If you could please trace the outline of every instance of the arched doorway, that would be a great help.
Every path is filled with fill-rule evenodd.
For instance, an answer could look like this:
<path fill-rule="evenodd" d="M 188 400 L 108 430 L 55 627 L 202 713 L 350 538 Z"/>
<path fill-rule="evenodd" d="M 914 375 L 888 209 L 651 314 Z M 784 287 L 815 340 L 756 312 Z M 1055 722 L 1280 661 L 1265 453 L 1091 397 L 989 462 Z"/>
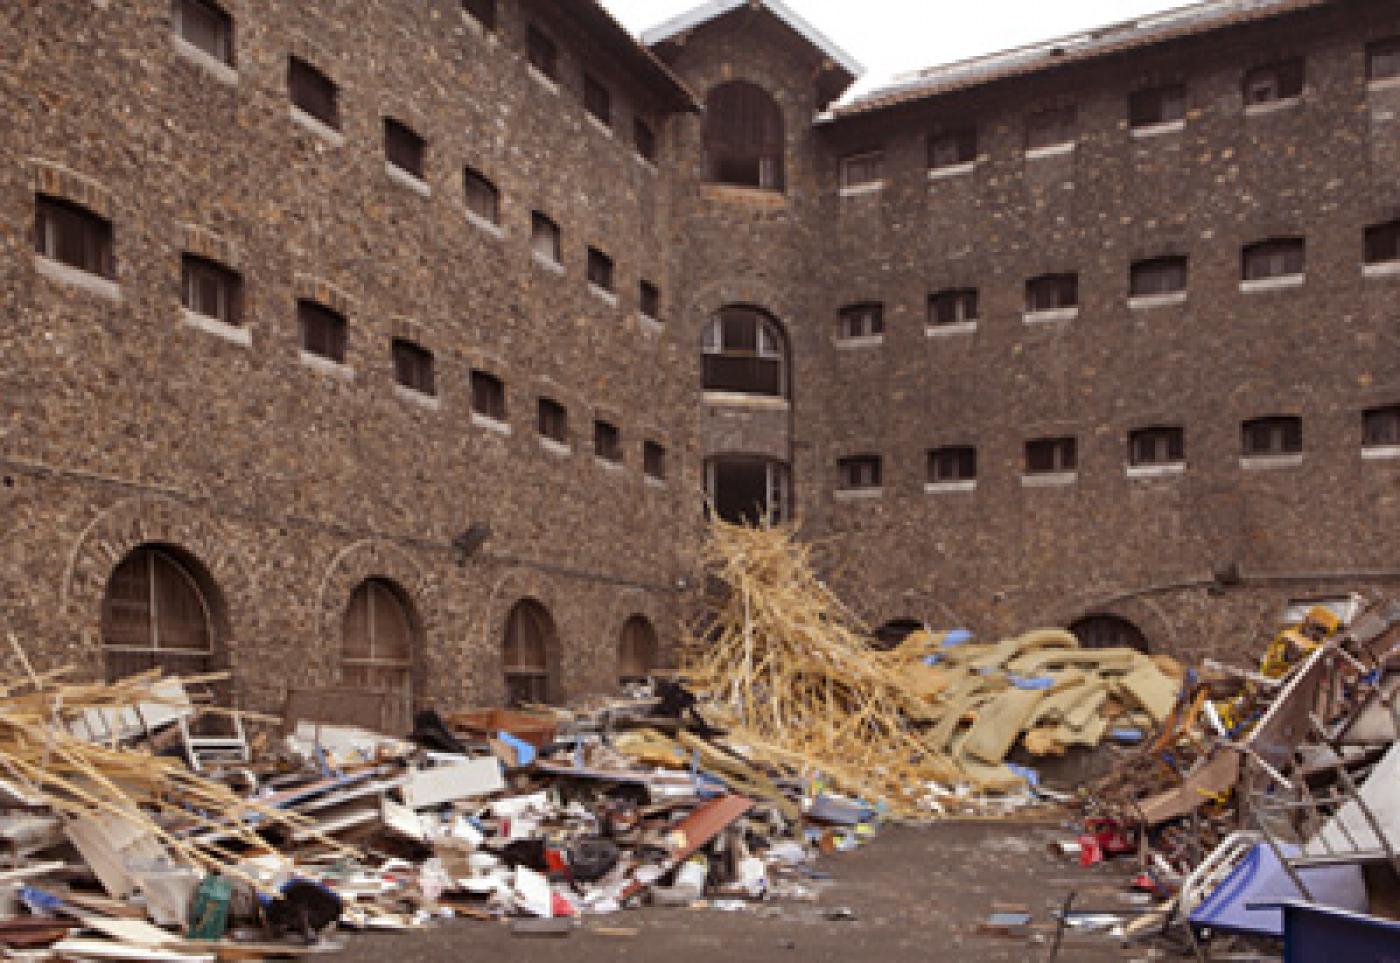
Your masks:
<path fill-rule="evenodd" d="M 210 575 L 196 559 L 174 547 L 159 545 L 139 546 L 124 558 L 112 572 L 104 594 L 101 615 L 101 631 L 106 677 L 110 681 L 158 668 L 168 675 L 192 676 L 214 671 L 222 601 Z"/>
<path fill-rule="evenodd" d="M 788 355 L 786 335 L 778 321 L 762 309 L 744 305 L 731 305 L 721 309 L 706 326 L 702 347 L 703 361 L 703 389 L 708 392 L 782 398 L 788 396 Z"/>
<path fill-rule="evenodd" d="M 388 703 L 380 720 L 364 719 L 361 724 L 374 728 L 385 728 L 391 734 L 402 734 L 411 728 L 413 701 L 413 657 L 416 650 L 417 622 L 405 593 L 390 580 L 372 578 L 360 583 L 352 593 L 343 618 L 341 673 L 343 685 L 347 688 L 384 695 Z"/>
<path fill-rule="evenodd" d="M 1070 626 L 1069 630 L 1079 641 L 1084 648 L 1131 648 L 1144 653 L 1150 651 L 1147 639 L 1134 624 L 1118 616 L 1102 614 L 1095 614 L 1079 619 Z"/>
<path fill-rule="evenodd" d="M 777 103 L 763 88 L 746 81 L 732 81 L 713 88 L 706 98 L 704 124 L 705 177 L 712 182 L 753 188 L 782 191 L 785 183 L 784 163 L 785 147 L 783 114 Z"/>
<path fill-rule="evenodd" d="M 624 623 L 619 642 L 618 669 L 619 682 L 623 685 L 646 683 L 657 666 L 659 645 L 656 631 L 648 619 L 640 615 L 634 615 Z"/>
<path fill-rule="evenodd" d="M 559 697 L 557 676 L 558 642 L 554 621 L 546 608 L 535 599 L 523 599 L 514 606 L 507 617 L 503 651 L 503 660 L 507 703 L 511 708 L 529 704 L 549 704 Z"/>

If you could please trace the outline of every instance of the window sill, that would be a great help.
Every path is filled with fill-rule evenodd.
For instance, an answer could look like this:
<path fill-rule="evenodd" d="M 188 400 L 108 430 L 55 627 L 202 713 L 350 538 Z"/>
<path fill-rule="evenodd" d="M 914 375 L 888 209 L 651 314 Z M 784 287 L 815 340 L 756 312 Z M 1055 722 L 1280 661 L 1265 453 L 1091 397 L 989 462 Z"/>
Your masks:
<path fill-rule="evenodd" d="M 611 139 L 615 137 L 615 132 L 609 123 L 591 113 L 586 111 L 586 117 L 589 123 L 602 134 Z"/>
<path fill-rule="evenodd" d="M 69 287 L 74 287 L 114 303 L 122 302 L 121 290 L 117 282 L 65 264 L 42 255 L 36 254 L 34 260 L 36 271 L 42 276 Z"/>
<path fill-rule="evenodd" d="M 239 80 L 238 73 L 234 68 L 186 41 L 177 34 L 171 34 L 175 51 L 178 56 L 208 73 L 218 82 L 228 87 L 237 87 Z"/>
<path fill-rule="evenodd" d="M 554 80 L 547 76 L 538 68 L 532 64 L 527 64 L 527 72 L 533 80 L 550 93 L 558 95 L 559 91 L 559 84 Z"/>
<path fill-rule="evenodd" d="M 1383 460 L 1400 459 L 1400 445 L 1375 445 L 1371 446 L 1364 446 L 1361 450 L 1361 459 L 1366 460 Z"/>
<path fill-rule="evenodd" d="M 1077 483 L 1077 471 L 1070 471 L 1066 472 L 1051 472 L 1023 475 L 1021 479 L 1022 487 L 1027 488 L 1062 487 L 1073 485 Z"/>
<path fill-rule="evenodd" d="M 855 350 L 873 348 L 882 346 L 884 342 L 884 334 L 876 334 L 863 336 L 839 338 L 834 342 L 838 350 Z"/>
<path fill-rule="evenodd" d="M 1244 112 L 1247 117 L 1265 115 L 1287 110 L 1299 106 L 1302 101 L 1301 95 L 1261 103 L 1245 104 Z"/>
<path fill-rule="evenodd" d="M 656 160 L 651 158 L 646 157 L 634 150 L 632 155 L 637 162 L 642 165 L 644 169 L 653 175 L 657 175 L 659 171 Z"/>
<path fill-rule="evenodd" d="M 425 198 L 431 197 L 431 187 L 421 178 L 386 161 L 385 166 L 385 171 L 391 181 Z"/>
<path fill-rule="evenodd" d="M 839 192 L 840 196 L 844 198 L 857 197 L 880 192 L 885 189 L 887 183 L 884 179 L 866 183 L 840 187 Z"/>
<path fill-rule="evenodd" d="M 1291 289 L 1302 286 L 1305 282 L 1306 274 L 1292 274 L 1282 276 L 1240 281 L 1240 292 L 1245 293 L 1252 293 L 1275 290 Z"/>
<path fill-rule="evenodd" d="M 572 449 L 570 445 L 545 436 L 539 436 L 538 439 L 540 446 L 545 452 L 558 457 L 569 457 L 572 453 Z"/>
<path fill-rule="evenodd" d="M 941 167 L 928 169 L 927 175 L 930 180 L 939 180 L 969 175 L 975 172 L 976 166 L 976 160 Z"/>
<path fill-rule="evenodd" d="M 1185 474 L 1186 466 L 1185 462 L 1172 462 L 1170 463 L 1135 465 L 1130 465 L 1125 468 L 1126 477 L 1133 479 L 1147 479 L 1179 476 Z"/>
<path fill-rule="evenodd" d="M 926 337 L 933 338 L 963 336 L 975 334 L 979 323 L 975 320 L 965 321 L 941 324 L 927 325 L 925 331 Z"/>
<path fill-rule="evenodd" d="M 1184 119 L 1146 125 L 1131 128 L 1131 136 L 1135 139 L 1150 139 L 1162 136 L 1184 132 L 1186 124 Z"/>
<path fill-rule="evenodd" d="M 301 364 L 319 373 L 347 382 L 355 382 L 356 376 L 354 369 L 347 365 L 321 355 L 312 353 L 303 349 L 299 353 L 299 359 Z"/>
<path fill-rule="evenodd" d="M 1240 468 L 1247 470 L 1263 470 L 1282 469 L 1300 467 L 1303 463 L 1303 454 L 1299 452 L 1273 455 L 1261 455 L 1243 456 L 1240 460 Z"/>
<path fill-rule="evenodd" d="M 247 327 L 231 324 L 212 317 L 182 308 L 182 323 L 188 327 L 244 347 L 251 347 L 251 332 Z"/>
<path fill-rule="evenodd" d="M 295 105 L 290 105 L 289 110 L 291 119 L 297 124 L 334 147 L 342 147 L 346 141 L 345 135 L 339 131 Z"/>
<path fill-rule="evenodd" d="M 711 199 L 726 202 L 744 203 L 769 208 L 785 208 L 787 203 L 784 192 L 775 188 L 765 188 L 734 184 L 708 182 L 701 185 L 702 196 Z"/>
<path fill-rule="evenodd" d="M 1186 290 L 1158 294 L 1131 296 L 1128 301 L 1129 310 L 1148 310 L 1161 307 L 1184 304 L 1187 300 L 1188 294 Z"/>
<path fill-rule="evenodd" d="M 1023 317 L 1024 323 L 1030 324 L 1055 323 L 1069 321 L 1077 319 L 1079 312 L 1079 306 L 1024 312 Z"/>
<path fill-rule="evenodd" d="M 618 304 L 618 297 L 616 293 L 600 286 L 592 282 L 588 282 L 588 287 L 591 294 L 602 301 L 615 308 Z"/>
<path fill-rule="evenodd" d="M 1400 278 L 1400 260 L 1363 264 L 1363 276 L 1367 278 Z"/>
<path fill-rule="evenodd" d="M 497 34 L 495 28 L 488 27 L 463 8 L 461 12 L 464 26 L 469 30 L 494 45 L 497 41 Z"/>
<path fill-rule="evenodd" d="M 401 400 L 428 410 L 435 412 L 441 410 L 441 399 L 434 395 L 430 395 L 411 387 L 395 383 L 394 388 L 394 395 Z"/>
<path fill-rule="evenodd" d="M 856 501 L 878 499 L 883 496 L 883 487 L 872 487 L 870 488 L 842 488 L 835 491 L 836 499 L 842 501 Z"/>
<path fill-rule="evenodd" d="M 644 313 L 639 312 L 636 317 L 640 328 L 652 335 L 660 335 L 664 330 L 664 324 L 658 319 Z"/>
<path fill-rule="evenodd" d="M 1035 160 L 1071 154 L 1076 150 L 1077 142 L 1072 141 L 1062 143 L 1027 149 L 1024 156 L 1028 160 Z"/>
<path fill-rule="evenodd" d="M 532 259 L 536 266 L 549 272 L 554 274 L 561 275 L 565 274 L 565 268 L 561 263 L 548 257 L 532 251 Z"/>
<path fill-rule="evenodd" d="M 764 408 L 769 409 L 786 410 L 790 405 L 786 398 L 775 396 L 747 394 L 738 392 L 734 392 L 707 390 L 703 392 L 703 403 L 709 405 L 735 407 Z"/>
<path fill-rule="evenodd" d="M 480 413 L 473 411 L 470 419 L 472 425 L 507 437 L 511 435 L 513 431 L 512 426 L 505 422 Z"/>
<path fill-rule="evenodd" d="M 934 482 L 926 482 L 923 487 L 926 494 L 966 493 L 976 492 L 977 482 L 974 478 L 964 480 L 958 480 Z"/>
<path fill-rule="evenodd" d="M 1395 76 L 1368 80 L 1367 87 L 1368 91 L 1374 92 L 1400 89 L 1400 75 Z"/>
<path fill-rule="evenodd" d="M 505 232 L 502 226 L 485 218 L 471 210 L 466 210 L 466 219 L 471 225 L 499 241 L 505 238 Z"/>
<path fill-rule="evenodd" d="M 665 479 L 650 475 L 644 475 L 644 483 L 648 486 L 653 488 L 662 489 L 666 488 L 666 483 Z"/>
<path fill-rule="evenodd" d="M 603 456 L 595 454 L 595 462 L 602 468 L 610 472 L 621 472 L 624 468 L 624 463 L 620 460 L 613 460 Z"/>

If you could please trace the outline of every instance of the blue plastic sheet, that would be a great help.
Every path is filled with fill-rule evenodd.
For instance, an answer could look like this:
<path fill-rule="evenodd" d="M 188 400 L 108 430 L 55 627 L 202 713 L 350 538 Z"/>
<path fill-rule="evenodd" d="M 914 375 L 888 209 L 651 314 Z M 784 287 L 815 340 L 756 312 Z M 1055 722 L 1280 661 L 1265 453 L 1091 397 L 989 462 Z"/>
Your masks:
<path fill-rule="evenodd" d="M 1280 903 L 1307 898 L 1292 881 L 1272 849 L 1266 843 L 1258 843 L 1239 863 L 1230 874 L 1190 915 L 1192 926 L 1242 934 L 1282 937 L 1284 928 Z M 1367 894 L 1361 868 L 1358 864 L 1302 868 L 1297 871 L 1317 904 L 1364 914 L 1368 908 Z M 1298 851 L 1296 846 L 1283 846 L 1288 856 Z"/>

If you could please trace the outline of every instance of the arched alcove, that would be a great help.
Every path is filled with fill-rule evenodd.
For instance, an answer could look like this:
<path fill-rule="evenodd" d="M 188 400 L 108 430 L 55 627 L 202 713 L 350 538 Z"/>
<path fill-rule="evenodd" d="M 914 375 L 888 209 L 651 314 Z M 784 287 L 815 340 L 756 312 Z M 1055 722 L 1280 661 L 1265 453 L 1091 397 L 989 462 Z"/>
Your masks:
<path fill-rule="evenodd" d="M 785 146 L 783 114 L 776 101 L 762 88 L 748 81 L 732 81 L 713 88 L 706 97 L 704 126 L 705 178 L 711 182 L 760 189 L 782 191 L 785 185 Z"/>

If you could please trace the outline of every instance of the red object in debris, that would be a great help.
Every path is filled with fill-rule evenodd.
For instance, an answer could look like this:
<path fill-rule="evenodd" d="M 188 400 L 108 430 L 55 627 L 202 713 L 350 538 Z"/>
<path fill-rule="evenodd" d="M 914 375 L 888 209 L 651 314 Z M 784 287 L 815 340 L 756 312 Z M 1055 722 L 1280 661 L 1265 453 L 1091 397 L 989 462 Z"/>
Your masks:
<path fill-rule="evenodd" d="M 1155 879 L 1148 873 L 1145 872 L 1140 874 L 1131 881 L 1130 888 L 1136 891 L 1154 894 L 1158 894 L 1162 893 L 1162 889 Z"/>
<path fill-rule="evenodd" d="M 1135 844 L 1119 823 L 1114 820 L 1102 818 L 1086 819 L 1085 826 L 1087 833 L 1078 837 L 1080 848 L 1080 864 L 1084 867 L 1091 866 L 1109 857 L 1130 854 L 1135 851 Z"/>
<path fill-rule="evenodd" d="M 718 835 L 755 805 L 754 801 L 738 795 L 730 795 L 712 800 L 702 805 L 671 828 L 677 838 L 670 855 L 676 865 L 688 858 Z"/>
<path fill-rule="evenodd" d="M 1077 841 L 1079 845 L 1080 866 L 1086 868 L 1094 865 L 1104 860 L 1103 851 L 1096 836 L 1088 835 L 1080 835 Z"/>
<path fill-rule="evenodd" d="M 556 918 L 577 916 L 578 911 L 568 899 L 558 893 L 552 893 L 552 915 Z"/>
<path fill-rule="evenodd" d="M 548 873 L 568 873 L 570 868 L 566 857 L 563 851 L 555 849 L 546 849 L 544 855 Z"/>

